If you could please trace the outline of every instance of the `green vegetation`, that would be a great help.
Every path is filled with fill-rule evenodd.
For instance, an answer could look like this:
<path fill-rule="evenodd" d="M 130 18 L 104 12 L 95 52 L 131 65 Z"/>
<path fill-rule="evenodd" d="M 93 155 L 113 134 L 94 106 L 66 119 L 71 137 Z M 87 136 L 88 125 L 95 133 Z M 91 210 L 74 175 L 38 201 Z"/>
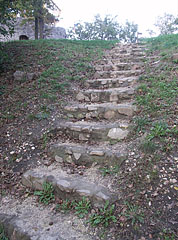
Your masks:
<path fill-rule="evenodd" d="M 89 221 L 91 224 L 91 225 L 96 227 L 98 225 L 103 225 L 104 227 L 108 227 L 111 222 L 115 223 L 117 222 L 117 218 L 114 215 L 114 210 L 115 206 L 114 204 L 110 206 L 109 205 L 109 201 L 106 201 L 106 202 L 103 208 L 99 208 L 98 212 L 91 215 Z"/>
<path fill-rule="evenodd" d="M 8 240 L 8 239 L 5 235 L 4 229 L 2 225 L 0 225 L 0 240 Z"/>
<path fill-rule="evenodd" d="M 44 204 L 47 205 L 51 202 L 55 200 L 54 192 L 54 188 L 53 188 L 52 184 L 45 182 L 43 184 L 43 190 L 39 191 L 35 191 L 34 194 L 35 195 L 39 197 L 39 202 Z"/>
<path fill-rule="evenodd" d="M 117 16 L 115 17 L 110 16 L 112 15 L 106 15 L 103 20 L 99 14 L 94 17 L 94 21 L 92 22 L 79 23 L 75 23 L 73 27 L 71 27 L 68 31 L 68 37 L 72 39 L 83 40 L 98 40 L 96 39 L 105 40 L 116 40 L 135 43 L 137 41 L 138 25 L 134 23 L 127 20 L 125 24 L 121 25 L 117 20 Z"/>
<path fill-rule="evenodd" d="M 76 201 L 75 208 L 76 214 L 81 218 L 83 218 L 88 212 L 91 208 L 91 204 L 89 200 L 87 200 L 84 196 L 81 201 L 77 202 Z"/>
<path fill-rule="evenodd" d="M 131 203 L 126 202 L 125 205 L 126 203 L 127 208 L 125 212 L 123 214 L 130 222 L 131 220 L 131 224 L 134 225 L 138 222 L 139 223 L 143 223 L 144 221 L 144 216 L 141 210 L 138 206 L 130 204 Z"/>
<path fill-rule="evenodd" d="M 86 79 L 92 78 L 95 71 L 93 63 L 103 55 L 105 49 L 110 49 L 115 45 L 116 41 L 104 41 L 98 40 L 94 41 L 50 40 L 37 40 L 32 41 L 19 41 L 0 43 L 0 56 L 1 66 L 0 70 L 2 78 L 0 85 L 0 95 L 5 104 L 2 104 L 2 109 L 0 117 L 0 124 L 12 122 L 16 118 L 23 114 L 28 112 L 26 119 L 30 121 L 36 121 L 48 119 L 50 114 L 53 109 L 53 105 L 57 106 L 62 98 L 64 98 L 66 94 L 72 94 L 71 87 L 76 84 L 83 84 Z M 18 70 L 28 73 L 35 73 L 36 77 L 32 80 L 18 81 L 13 80 L 13 73 Z M 33 109 L 30 108 L 33 103 L 37 107 Z M 7 79 L 11 79 L 11 83 L 10 85 Z M 48 107 L 50 104 L 51 108 Z"/>
<path fill-rule="evenodd" d="M 108 167 L 100 168 L 100 170 L 101 174 L 105 177 L 107 175 L 112 175 L 117 174 L 119 170 L 119 166 L 115 165 L 117 166 Z"/>

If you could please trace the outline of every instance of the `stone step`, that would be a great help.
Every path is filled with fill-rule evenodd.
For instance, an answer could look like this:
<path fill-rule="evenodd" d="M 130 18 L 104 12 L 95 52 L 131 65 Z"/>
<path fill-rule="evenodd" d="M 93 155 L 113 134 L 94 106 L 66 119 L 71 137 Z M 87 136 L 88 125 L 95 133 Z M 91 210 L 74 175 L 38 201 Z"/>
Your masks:
<path fill-rule="evenodd" d="M 117 63 L 115 64 L 99 64 L 95 66 L 95 70 L 98 71 L 120 71 L 135 70 L 139 69 L 144 65 L 140 63 L 139 64 L 133 63 Z"/>
<path fill-rule="evenodd" d="M 1 202 L 0 217 L 0 224 L 3 228 L 9 240 L 72 240 L 76 239 L 85 240 L 93 240 L 94 238 L 88 234 L 87 235 L 87 230 L 82 223 L 82 220 L 77 217 L 78 216 L 69 217 L 69 215 L 58 212 L 56 212 L 52 209 L 54 206 L 45 206 L 42 204 L 39 205 L 33 197 L 29 197 L 23 200 L 25 201 L 20 201 L 11 197 L 6 196 Z M 2 240 L 7 238 L 0 238 Z M 76 223 L 73 225 L 74 221 Z M 80 229 L 82 225 L 82 230 Z"/>
<path fill-rule="evenodd" d="M 129 122 L 125 120 L 121 120 L 123 121 L 113 123 L 101 122 L 88 122 L 84 121 L 72 122 L 59 122 L 54 131 L 60 132 L 69 139 L 75 140 L 83 142 L 93 141 L 94 142 L 102 142 L 104 141 L 109 142 L 113 140 L 115 140 L 119 141 L 124 139 L 128 136 L 129 132 L 128 128 L 129 126 Z"/>
<path fill-rule="evenodd" d="M 100 147 L 95 147 L 91 146 L 72 143 L 58 143 L 52 145 L 49 150 L 49 154 L 57 161 L 55 162 L 66 163 L 72 163 L 78 165 L 83 165 L 89 167 L 94 163 L 98 163 L 100 165 L 105 166 L 109 166 L 120 165 L 127 157 L 126 144 L 118 146 L 117 144 L 117 149 L 103 145 Z"/>
<path fill-rule="evenodd" d="M 113 103 L 103 103 L 101 104 L 78 104 L 67 106 L 64 107 L 64 114 L 65 112 L 67 118 L 80 119 L 94 119 L 92 118 L 99 119 L 108 119 L 106 120 L 123 119 L 130 118 L 134 113 L 136 110 L 136 106 L 130 103 L 117 104 Z"/>
<path fill-rule="evenodd" d="M 141 69 L 137 70 L 133 70 L 117 71 L 98 71 L 94 74 L 94 78 L 96 79 L 105 78 L 117 78 L 122 76 L 124 77 L 137 76 L 143 73 L 143 70 L 139 70 Z"/>
<path fill-rule="evenodd" d="M 104 57 L 107 58 L 115 58 L 113 59 L 118 58 L 118 59 L 121 58 L 127 59 L 130 58 L 128 59 L 132 58 L 133 62 L 132 60 L 133 63 L 135 58 L 146 57 L 145 53 L 136 51 L 134 52 L 121 52 L 114 50 L 113 52 L 111 51 L 105 54 Z"/>
<path fill-rule="evenodd" d="M 104 205 L 105 201 L 108 200 L 112 202 L 117 199 L 115 195 L 114 195 L 104 186 L 95 182 L 96 181 L 92 182 L 90 178 L 89 180 L 87 177 L 75 174 L 71 175 L 67 174 L 66 172 L 61 169 L 59 164 L 53 164 L 48 167 L 39 167 L 35 169 L 27 171 L 22 177 L 22 184 L 26 186 L 35 190 L 43 190 L 43 183 L 47 182 L 52 184 L 54 188 L 55 194 L 58 198 L 63 199 L 76 200 L 80 200 L 84 197 L 88 198 L 94 206 Z"/>
<path fill-rule="evenodd" d="M 138 81 L 139 77 L 137 76 L 132 76 L 130 77 L 122 77 L 116 78 L 102 79 L 86 80 L 87 81 L 83 84 L 87 87 L 90 88 L 102 89 L 107 88 L 113 88 L 124 87 L 133 86 Z"/>
<path fill-rule="evenodd" d="M 103 89 L 94 90 L 96 89 L 91 89 L 79 92 L 76 96 L 76 98 L 78 101 L 95 102 L 121 102 L 121 100 L 124 100 L 131 99 L 134 94 L 135 90 L 133 87 L 123 87 L 119 88 L 115 88 Z"/>

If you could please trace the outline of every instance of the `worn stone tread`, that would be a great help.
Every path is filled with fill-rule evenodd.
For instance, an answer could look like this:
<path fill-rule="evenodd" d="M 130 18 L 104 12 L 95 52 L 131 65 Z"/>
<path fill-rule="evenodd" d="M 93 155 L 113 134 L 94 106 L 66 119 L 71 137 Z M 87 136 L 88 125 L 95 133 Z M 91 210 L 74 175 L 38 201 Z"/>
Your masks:
<path fill-rule="evenodd" d="M 81 165 L 90 166 L 94 163 L 98 163 L 100 165 L 106 165 L 108 166 L 119 165 L 126 159 L 128 155 L 126 147 L 126 144 L 118 146 L 117 144 L 117 149 L 111 148 L 113 147 L 103 146 L 97 147 L 72 143 L 57 143 L 50 146 L 49 152 L 56 161 L 61 163 L 65 162 L 70 163 L 74 163 L 78 165 Z"/>
<path fill-rule="evenodd" d="M 100 79 L 88 80 L 85 82 L 85 86 L 88 87 L 97 89 L 100 88 L 113 88 L 124 87 L 133 86 L 137 82 L 139 78 L 138 76 L 125 77 L 121 76 L 123 77 L 116 78 Z"/>
<path fill-rule="evenodd" d="M 60 131 L 69 138 L 74 140 L 85 141 L 98 141 L 100 142 L 113 140 L 121 140 L 125 139 L 128 135 L 129 134 L 129 130 L 128 129 L 129 125 L 128 121 L 124 120 L 121 121 L 113 123 L 101 122 L 90 122 L 86 121 L 70 122 L 61 122 L 57 125 L 55 130 L 53 131 Z"/>
<path fill-rule="evenodd" d="M 9 199 L 6 197 L 3 202 L 4 208 L 0 208 L 0 224 L 2 225 L 9 240 L 77 240 L 92 240 L 96 238 L 88 234 L 86 229 L 82 223 L 82 220 L 74 216 L 72 218 L 67 215 L 53 211 L 51 206 L 45 206 L 37 204 L 36 199 L 32 197 L 30 197 L 21 202 L 15 199 Z"/>
<path fill-rule="evenodd" d="M 67 118 L 82 119 L 105 119 L 110 120 L 117 119 L 124 119 L 132 117 L 136 110 L 136 106 L 131 103 L 124 103 L 120 104 L 112 103 L 102 103 L 98 104 L 97 103 L 93 104 L 74 104 L 69 106 L 65 106 L 64 109 Z"/>
<path fill-rule="evenodd" d="M 83 196 L 87 197 L 95 205 L 103 205 L 107 199 L 111 202 L 116 200 L 117 196 L 110 192 L 106 187 L 101 185 L 94 182 L 89 181 L 85 176 L 73 175 L 69 175 L 61 169 L 59 165 L 55 164 L 46 167 L 41 167 L 31 170 L 27 171 L 22 178 L 22 184 L 33 189 L 38 190 L 42 190 L 44 182 L 48 182 L 52 184 L 55 190 L 55 195 L 60 198 L 74 200 L 74 199 L 81 200 Z"/>
<path fill-rule="evenodd" d="M 135 90 L 136 87 L 121 87 L 119 88 L 100 89 L 90 89 L 78 92 L 76 96 L 76 98 L 78 101 L 95 102 L 121 102 L 121 100 L 127 99 L 131 99 L 134 94 Z"/>
<path fill-rule="evenodd" d="M 99 78 L 117 78 L 121 76 L 128 77 L 132 76 L 136 76 L 140 75 L 143 71 L 140 69 L 138 70 L 127 70 L 115 71 L 109 70 L 111 71 L 98 71 L 94 74 L 94 78 L 98 79 Z"/>
<path fill-rule="evenodd" d="M 125 62 L 119 63 L 121 62 L 114 64 L 103 64 L 99 63 L 95 66 L 95 70 L 98 71 L 122 71 L 135 70 L 141 68 L 143 65 L 143 63 L 136 63 L 138 64 L 131 62 L 129 63 Z"/>

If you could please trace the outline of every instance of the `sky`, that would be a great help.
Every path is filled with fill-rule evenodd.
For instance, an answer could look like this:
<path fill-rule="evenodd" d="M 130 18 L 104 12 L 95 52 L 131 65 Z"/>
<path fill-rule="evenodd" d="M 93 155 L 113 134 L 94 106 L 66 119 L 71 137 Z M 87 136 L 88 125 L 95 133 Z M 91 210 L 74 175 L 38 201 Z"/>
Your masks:
<path fill-rule="evenodd" d="M 62 18 L 58 24 L 58 26 L 66 28 L 72 27 L 75 23 L 80 21 L 83 22 L 90 22 L 94 20 L 95 15 L 99 14 L 103 17 L 108 14 L 112 15 L 113 17 L 117 15 L 118 23 L 124 23 L 127 19 L 131 22 L 133 22 L 139 26 L 139 32 L 143 33 L 143 36 L 146 36 L 146 30 L 149 29 L 155 30 L 154 28 L 154 24 L 158 16 L 162 16 L 166 13 L 172 14 L 177 17 L 178 13 L 178 0 L 54 0 L 61 10 L 61 18 Z"/>

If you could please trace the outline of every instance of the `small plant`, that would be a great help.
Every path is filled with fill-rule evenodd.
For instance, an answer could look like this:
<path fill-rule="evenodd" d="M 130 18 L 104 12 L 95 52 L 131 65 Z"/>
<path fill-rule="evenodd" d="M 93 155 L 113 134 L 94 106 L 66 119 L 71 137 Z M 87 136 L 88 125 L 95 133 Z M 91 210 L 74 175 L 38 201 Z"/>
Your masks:
<path fill-rule="evenodd" d="M 133 225 L 138 222 L 141 223 L 145 222 L 144 221 L 144 216 L 142 212 L 141 211 L 138 206 L 134 205 L 129 204 L 131 203 L 126 202 L 127 209 L 126 210 L 123 214 L 128 220 L 130 220 L 132 225 Z"/>
<path fill-rule="evenodd" d="M 50 203 L 50 202 L 55 200 L 54 192 L 54 188 L 53 188 L 52 184 L 45 182 L 43 184 L 43 190 L 39 191 L 35 191 L 34 194 L 34 195 L 39 196 L 39 201 L 40 203 L 44 203 L 46 205 Z"/>
<path fill-rule="evenodd" d="M 163 229 L 159 236 L 161 240 L 173 240 L 177 239 L 175 238 L 175 234 L 173 233 L 171 233 L 170 229 Z"/>
<path fill-rule="evenodd" d="M 96 226 L 100 224 L 104 226 L 104 227 L 108 227 L 110 223 L 111 222 L 115 222 L 113 223 L 117 222 L 117 220 L 115 216 L 114 215 L 114 210 L 115 206 L 114 204 L 110 206 L 109 205 L 109 201 L 105 201 L 107 202 L 105 203 L 104 208 L 100 208 L 98 213 L 95 213 L 91 215 L 89 221 L 91 224 L 91 225 L 96 227 Z"/>
<path fill-rule="evenodd" d="M 81 201 L 80 201 L 75 204 L 75 210 L 77 215 L 81 218 L 82 218 L 87 214 L 91 207 L 91 202 L 84 197 L 83 197 Z"/>
<path fill-rule="evenodd" d="M 81 218 L 82 218 L 87 214 L 91 207 L 91 202 L 84 197 L 83 197 L 81 201 L 80 201 L 75 204 L 75 210 L 77 215 Z"/>
<path fill-rule="evenodd" d="M 0 240 L 8 240 L 8 239 L 5 235 L 4 229 L 2 225 L 0 225 Z"/>
<path fill-rule="evenodd" d="M 146 131 L 145 130 L 145 126 L 148 125 L 149 121 L 146 117 L 136 117 L 134 120 L 134 124 L 135 124 L 134 128 L 137 133 L 141 131 L 142 132 Z"/>
<path fill-rule="evenodd" d="M 113 166 L 109 168 L 109 167 L 100 168 L 100 169 L 102 176 L 106 177 L 104 176 L 108 175 L 113 175 L 117 173 L 119 169 L 119 166 Z"/>
<path fill-rule="evenodd" d="M 56 207 L 56 210 L 60 210 L 59 209 L 63 211 L 65 213 L 73 209 L 74 209 L 75 205 L 75 201 L 71 201 L 67 199 L 63 202 L 63 203 L 59 205 L 59 203 Z"/>
<path fill-rule="evenodd" d="M 154 153 L 158 147 L 153 141 L 149 140 L 144 140 L 142 144 L 141 142 L 140 149 L 145 153 Z"/>
<path fill-rule="evenodd" d="M 150 133 L 147 137 L 148 140 L 151 140 L 156 137 L 160 138 L 161 137 L 166 136 L 169 131 L 170 131 L 167 124 L 164 122 L 161 121 L 159 122 L 154 123 L 152 128 L 151 129 Z"/>

